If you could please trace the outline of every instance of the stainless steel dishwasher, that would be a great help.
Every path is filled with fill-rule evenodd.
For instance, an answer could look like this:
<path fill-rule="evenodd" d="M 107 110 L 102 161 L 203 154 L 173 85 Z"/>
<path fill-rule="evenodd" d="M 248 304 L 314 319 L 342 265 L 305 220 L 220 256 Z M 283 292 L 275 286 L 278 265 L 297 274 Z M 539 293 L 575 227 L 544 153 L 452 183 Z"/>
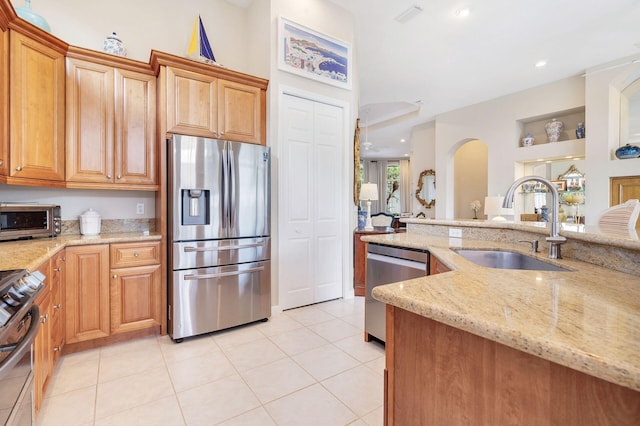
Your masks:
<path fill-rule="evenodd" d="M 372 293 L 373 288 L 377 286 L 420 277 L 428 275 L 429 255 L 428 251 L 406 248 L 401 248 L 369 243 L 367 253 L 366 289 L 365 298 L 365 341 L 373 337 L 386 342 L 386 304 L 380 302 L 373 298 Z"/>

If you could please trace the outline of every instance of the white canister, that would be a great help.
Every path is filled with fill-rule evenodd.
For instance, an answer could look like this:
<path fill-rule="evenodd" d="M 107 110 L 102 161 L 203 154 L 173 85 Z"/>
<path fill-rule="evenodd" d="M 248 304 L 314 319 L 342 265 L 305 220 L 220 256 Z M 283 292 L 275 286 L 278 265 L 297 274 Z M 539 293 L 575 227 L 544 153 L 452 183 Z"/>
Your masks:
<path fill-rule="evenodd" d="M 83 235 L 96 235 L 100 234 L 101 224 L 101 216 L 93 209 L 89 208 L 88 210 L 83 213 L 79 216 L 80 232 Z"/>

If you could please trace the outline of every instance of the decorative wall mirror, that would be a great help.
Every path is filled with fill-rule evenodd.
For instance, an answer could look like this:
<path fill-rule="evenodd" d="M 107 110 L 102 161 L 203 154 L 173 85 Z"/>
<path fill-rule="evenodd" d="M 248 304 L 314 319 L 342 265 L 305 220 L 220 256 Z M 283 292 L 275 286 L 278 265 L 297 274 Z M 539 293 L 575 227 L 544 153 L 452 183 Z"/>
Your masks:
<path fill-rule="evenodd" d="M 418 187 L 415 193 L 416 199 L 426 208 L 432 208 L 435 204 L 435 171 L 430 169 L 421 172 L 418 179 Z"/>
<path fill-rule="evenodd" d="M 564 173 L 558 176 L 558 181 L 565 181 L 566 183 L 565 189 L 569 191 L 583 191 L 585 186 L 585 175 L 576 168 L 575 165 L 571 165 L 568 170 Z"/>
<path fill-rule="evenodd" d="M 640 79 L 637 79 L 622 90 L 620 101 L 620 146 L 627 144 L 636 144 L 640 143 Z"/>

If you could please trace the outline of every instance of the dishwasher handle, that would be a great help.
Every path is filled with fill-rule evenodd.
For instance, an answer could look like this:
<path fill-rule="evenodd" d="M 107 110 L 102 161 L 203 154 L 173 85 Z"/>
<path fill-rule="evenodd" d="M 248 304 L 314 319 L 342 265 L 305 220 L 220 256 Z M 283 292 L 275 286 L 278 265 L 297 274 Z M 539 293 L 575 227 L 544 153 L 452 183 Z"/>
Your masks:
<path fill-rule="evenodd" d="M 367 253 L 367 260 L 375 261 L 408 267 L 413 269 L 417 269 L 422 271 L 426 271 L 427 263 L 410 260 L 393 257 L 386 256 L 373 253 Z"/>

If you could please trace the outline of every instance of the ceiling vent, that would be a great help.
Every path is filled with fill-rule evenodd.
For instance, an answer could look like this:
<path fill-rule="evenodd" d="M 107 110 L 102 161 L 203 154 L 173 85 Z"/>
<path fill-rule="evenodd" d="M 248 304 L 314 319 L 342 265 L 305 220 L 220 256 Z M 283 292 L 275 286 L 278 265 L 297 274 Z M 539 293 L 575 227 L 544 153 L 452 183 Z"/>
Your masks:
<path fill-rule="evenodd" d="M 423 11 L 422 7 L 416 4 L 414 4 L 404 11 L 397 16 L 396 15 L 395 20 L 401 23 L 405 23 L 407 22 L 416 16 Z"/>

